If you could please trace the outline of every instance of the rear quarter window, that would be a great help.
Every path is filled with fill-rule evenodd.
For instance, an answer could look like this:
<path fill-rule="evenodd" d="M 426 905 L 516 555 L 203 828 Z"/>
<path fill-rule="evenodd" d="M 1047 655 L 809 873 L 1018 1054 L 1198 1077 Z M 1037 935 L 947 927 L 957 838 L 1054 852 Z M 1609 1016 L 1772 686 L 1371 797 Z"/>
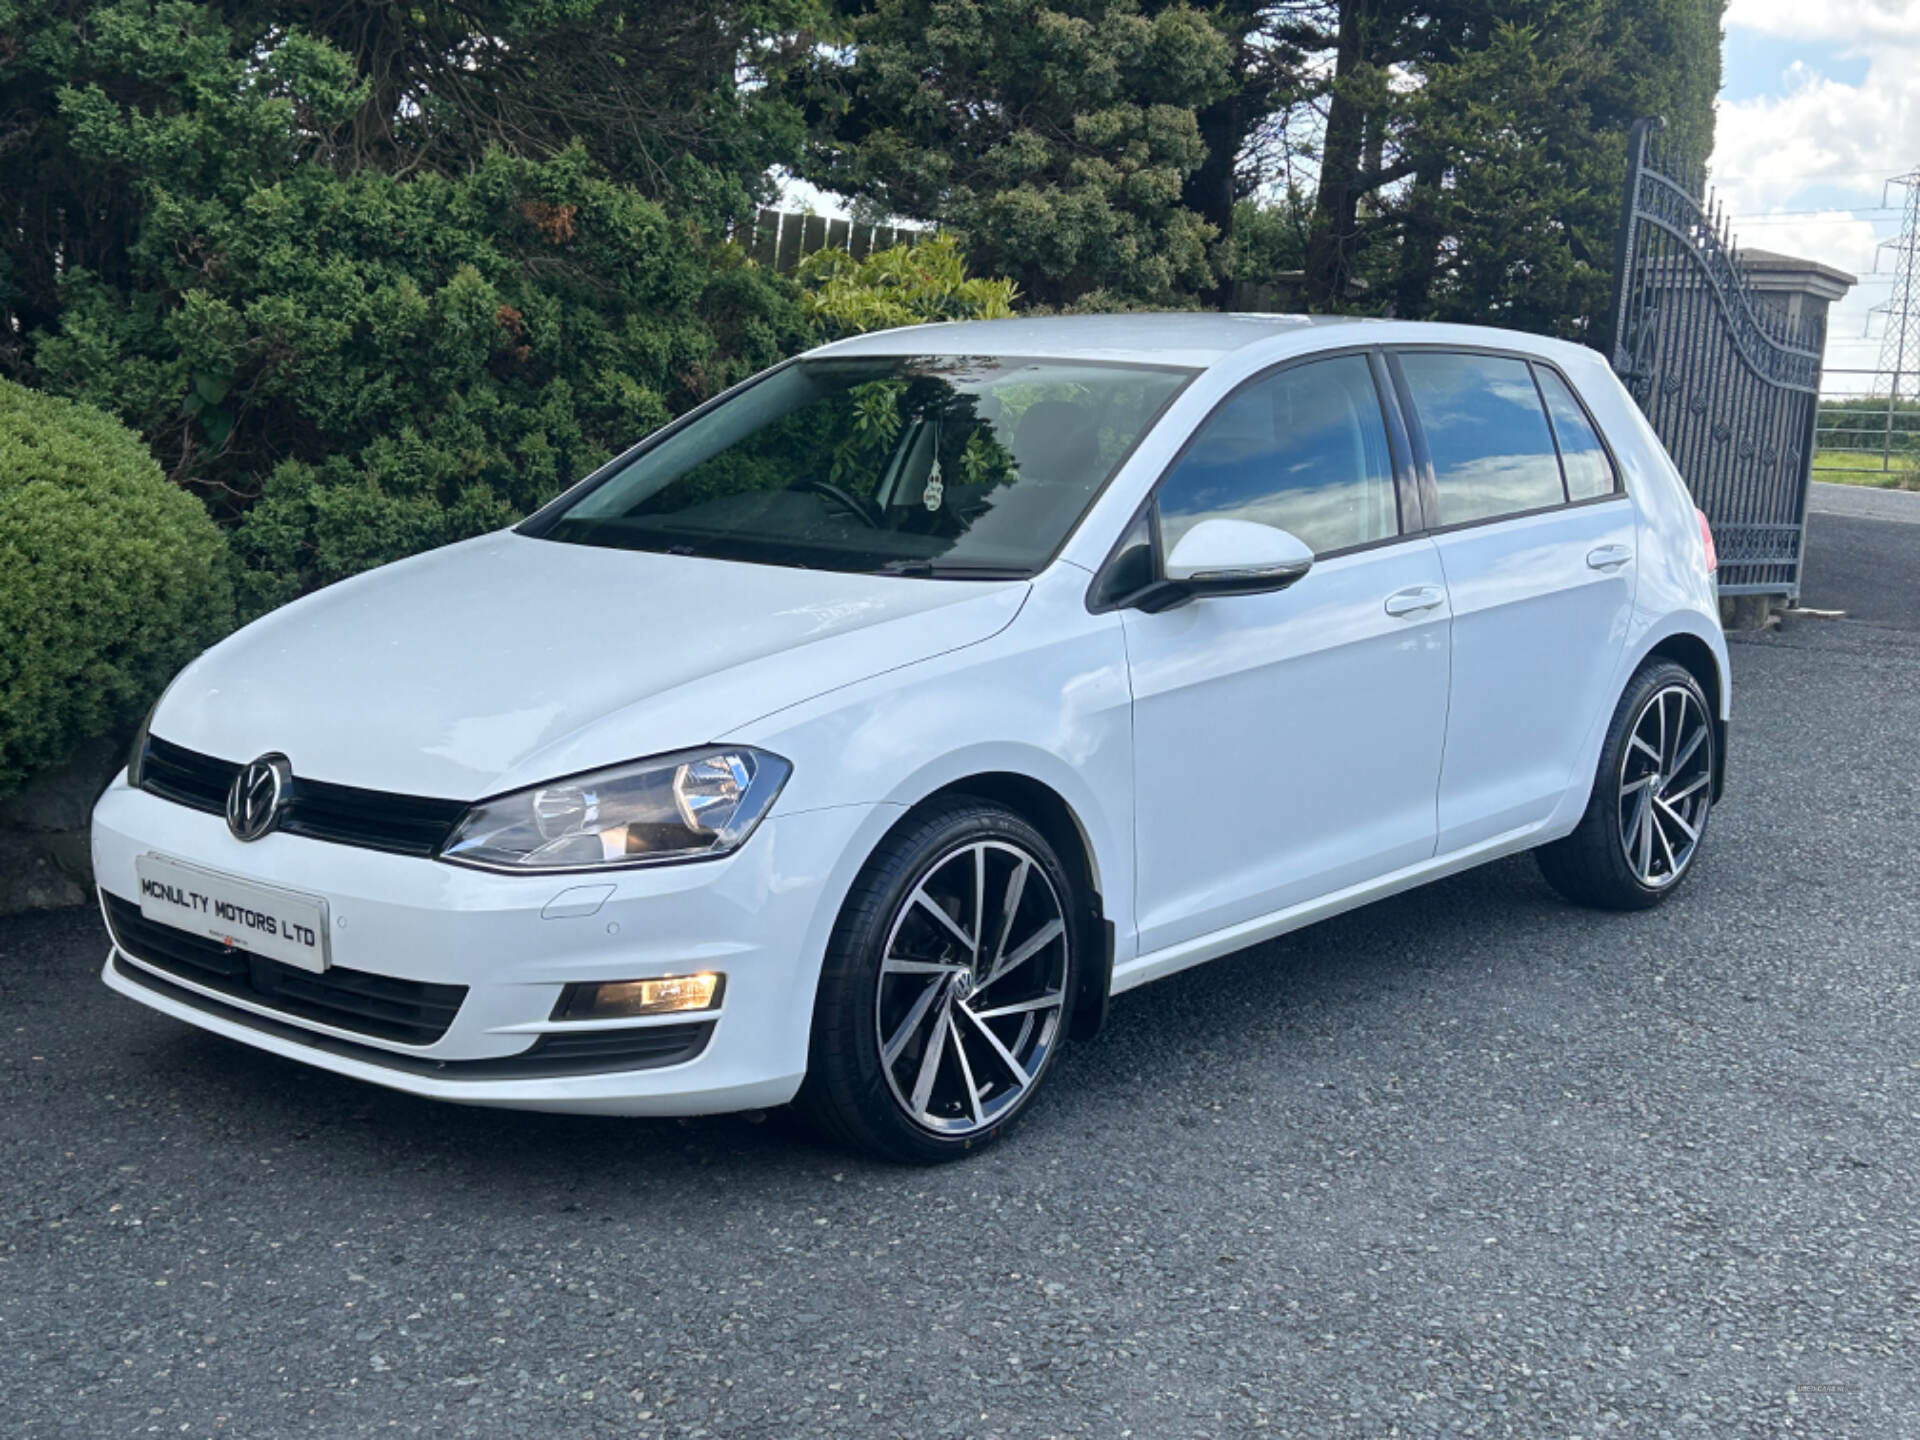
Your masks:
<path fill-rule="evenodd" d="M 1568 383 L 1556 372 L 1544 366 L 1534 367 L 1559 445 L 1570 501 L 1589 499 L 1614 493 L 1618 487 L 1617 478 L 1607 450 Z"/>

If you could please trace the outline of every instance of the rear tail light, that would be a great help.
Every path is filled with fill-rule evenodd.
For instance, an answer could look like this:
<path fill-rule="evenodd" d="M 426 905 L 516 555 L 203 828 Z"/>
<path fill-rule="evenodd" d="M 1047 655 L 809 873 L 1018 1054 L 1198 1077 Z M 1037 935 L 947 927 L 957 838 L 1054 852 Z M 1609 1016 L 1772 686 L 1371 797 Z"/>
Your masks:
<path fill-rule="evenodd" d="M 1710 576 L 1717 573 L 1717 553 L 1709 522 L 1703 511 L 1695 508 L 1705 555 L 1705 570 Z"/>

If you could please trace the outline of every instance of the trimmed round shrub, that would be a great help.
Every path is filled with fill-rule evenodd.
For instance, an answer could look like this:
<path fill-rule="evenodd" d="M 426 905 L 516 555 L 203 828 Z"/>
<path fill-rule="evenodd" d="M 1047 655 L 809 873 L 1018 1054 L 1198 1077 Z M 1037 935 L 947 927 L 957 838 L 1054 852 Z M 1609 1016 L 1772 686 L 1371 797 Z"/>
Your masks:
<path fill-rule="evenodd" d="M 0 382 L 0 795 L 16 789 L 31 775 L 58 764 L 87 738 L 130 731 L 175 671 L 233 625 L 233 601 L 224 539 L 197 500 L 168 481 L 137 434 L 90 406 Z"/>

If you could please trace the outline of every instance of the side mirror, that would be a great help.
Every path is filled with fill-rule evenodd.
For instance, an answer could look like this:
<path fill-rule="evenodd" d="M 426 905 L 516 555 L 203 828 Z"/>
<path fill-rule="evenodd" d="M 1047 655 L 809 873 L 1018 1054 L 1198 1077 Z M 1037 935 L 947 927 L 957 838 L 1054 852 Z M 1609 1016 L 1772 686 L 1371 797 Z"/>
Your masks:
<path fill-rule="evenodd" d="M 1216 518 L 1199 522 L 1182 536 L 1164 563 L 1164 581 L 1186 596 L 1255 594 L 1284 590 L 1306 575 L 1314 562 L 1313 552 L 1301 539 L 1284 530 L 1255 522 Z"/>

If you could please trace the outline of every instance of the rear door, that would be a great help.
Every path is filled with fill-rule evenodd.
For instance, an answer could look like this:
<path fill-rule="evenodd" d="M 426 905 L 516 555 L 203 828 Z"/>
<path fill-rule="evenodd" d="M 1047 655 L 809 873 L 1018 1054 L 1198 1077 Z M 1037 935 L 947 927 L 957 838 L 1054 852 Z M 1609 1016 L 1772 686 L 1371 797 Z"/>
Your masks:
<path fill-rule="evenodd" d="M 1571 784 L 1585 738 L 1612 710 L 1614 674 L 1629 626 L 1636 575 L 1636 520 L 1604 445 L 1575 393 L 1555 368 L 1527 357 L 1487 352 L 1408 348 L 1391 358 L 1421 474 L 1422 494 L 1453 608 L 1451 693 L 1438 795 L 1438 853 L 1451 853 L 1545 820 Z"/>
<path fill-rule="evenodd" d="M 1448 697 L 1448 604 L 1437 552 L 1420 530 L 1410 463 L 1398 467 L 1375 373 L 1385 368 L 1357 351 L 1295 363 L 1254 378 L 1220 404 L 1161 482 L 1140 529 L 1166 553 L 1191 526 L 1208 517 L 1251 520 L 1289 530 L 1317 552 L 1305 578 L 1279 593 L 1202 598 L 1159 613 L 1123 611 L 1134 697 L 1138 927 L 1143 953 L 1179 944 L 1427 859 L 1435 847 L 1435 797 Z"/>

